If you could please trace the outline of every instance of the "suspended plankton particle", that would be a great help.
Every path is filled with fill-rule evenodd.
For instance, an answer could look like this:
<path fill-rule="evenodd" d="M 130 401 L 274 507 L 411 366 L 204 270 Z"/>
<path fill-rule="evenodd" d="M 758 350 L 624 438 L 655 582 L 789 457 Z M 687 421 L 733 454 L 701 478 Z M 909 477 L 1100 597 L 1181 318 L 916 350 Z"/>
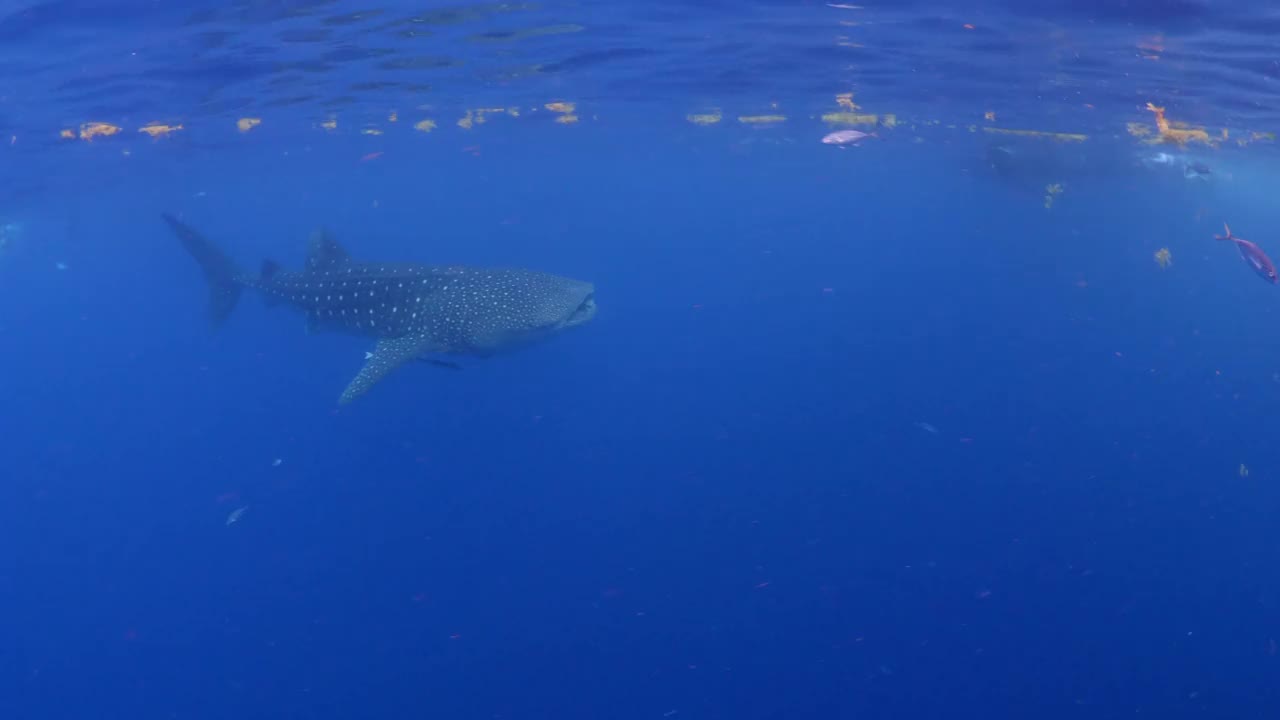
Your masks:
<path fill-rule="evenodd" d="M 271 464 L 272 467 L 277 467 L 281 466 L 283 462 L 283 458 L 274 458 Z"/>
<path fill-rule="evenodd" d="M 261 118 L 246 117 L 237 120 L 237 127 L 240 133 L 246 133 L 261 124 Z"/>
<path fill-rule="evenodd" d="M 1153 254 L 1156 264 L 1163 269 L 1167 269 L 1172 263 L 1170 250 L 1167 248 L 1161 248 Z"/>
<path fill-rule="evenodd" d="M 436 123 L 433 120 L 425 119 L 414 124 L 413 128 L 417 131 L 427 133 L 425 132 L 430 132 L 437 127 Z"/>
<path fill-rule="evenodd" d="M 237 522 L 247 510 L 249 506 L 243 506 L 232 511 L 226 518 L 225 525 L 229 526 Z"/>

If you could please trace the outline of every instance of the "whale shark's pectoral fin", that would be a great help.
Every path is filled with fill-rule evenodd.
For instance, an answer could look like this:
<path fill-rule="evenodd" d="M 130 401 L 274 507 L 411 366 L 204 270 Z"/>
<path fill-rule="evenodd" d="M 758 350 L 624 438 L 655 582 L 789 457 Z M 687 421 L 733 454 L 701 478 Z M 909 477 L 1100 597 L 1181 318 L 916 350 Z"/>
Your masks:
<path fill-rule="evenodd" d="M 343 392 L 339 400 L 339 404 L 346 404 L 367 392 L 376 383 L 395 369 L 408 362 L 413 361 L 430 351 L 432 344 L 429 337 L 422 335 L 411 335 L 398 338 L 383 339 L 378 342 L 374 350 L 368 354 L 364 366 Z"/>

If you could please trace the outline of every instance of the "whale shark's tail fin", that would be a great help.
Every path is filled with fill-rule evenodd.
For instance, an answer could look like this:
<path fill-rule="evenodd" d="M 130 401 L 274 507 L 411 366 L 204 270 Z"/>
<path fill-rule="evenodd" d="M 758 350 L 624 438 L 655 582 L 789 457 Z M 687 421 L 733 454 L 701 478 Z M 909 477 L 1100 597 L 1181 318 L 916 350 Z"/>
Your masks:
<path fill-rule="evenodd" d="M 189 226 L 181 222 L 167 212 L 162 217 L 178 237 L 184 247 L 197 261 L 204 273 L 209 286 L 209 300 L 208 313 L 211 326 L 216 329 L 222 325 L 234 309 L 242 291 L 241 273 L 237 265 L 215 245 Z"/>

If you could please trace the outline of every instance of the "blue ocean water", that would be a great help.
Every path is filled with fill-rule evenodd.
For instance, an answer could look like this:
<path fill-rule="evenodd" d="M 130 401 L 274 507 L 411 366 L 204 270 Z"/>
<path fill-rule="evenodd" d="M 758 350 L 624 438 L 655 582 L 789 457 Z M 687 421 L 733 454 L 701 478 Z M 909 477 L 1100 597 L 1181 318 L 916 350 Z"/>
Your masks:
<path fill-rule="evenodd" d="M 1271 441 L 1280 388 L 1277 290 L 1216 235 L 1223 226 L 1275 253 L 1280 210 L 1274 199 L 1280 14 L 1263 4 L 1197 1 L 487 3 L 19 1 L 0 8 L 0 337 L 4 481 L 0 488 L 0 718 L 939 718 L 1273 717 L 1280 696 L 1279 451 Z M 176 214 L 249 269 L 268 259 L 301 270 L 311 232 L 323 225 L 358 261 L 527 267 L 594 282 L 599 312 L 590 323 L 507 355 L 401 368 L 350 405 L 336 403 L 374 341 L 306 330 L 304 317 L 247 293 L 224 328 L 209 329 L 205 278 L 160 218 Z M 846 148 L 820 141 L 846 128 L 875 134 Z"/>

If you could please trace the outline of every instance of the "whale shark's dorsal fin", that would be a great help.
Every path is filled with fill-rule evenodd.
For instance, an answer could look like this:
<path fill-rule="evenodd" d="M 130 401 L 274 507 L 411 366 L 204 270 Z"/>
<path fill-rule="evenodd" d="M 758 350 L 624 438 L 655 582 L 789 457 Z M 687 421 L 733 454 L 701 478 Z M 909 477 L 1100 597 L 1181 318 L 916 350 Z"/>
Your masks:
<path fill-rule="evenodd" d="M 312 233 L 308 250 L 306 262 L 306 270 L 310 272 L 326 271 L 350 262 L 351 258 L 349 254 L 326 229 L 322 228 Z"/>

